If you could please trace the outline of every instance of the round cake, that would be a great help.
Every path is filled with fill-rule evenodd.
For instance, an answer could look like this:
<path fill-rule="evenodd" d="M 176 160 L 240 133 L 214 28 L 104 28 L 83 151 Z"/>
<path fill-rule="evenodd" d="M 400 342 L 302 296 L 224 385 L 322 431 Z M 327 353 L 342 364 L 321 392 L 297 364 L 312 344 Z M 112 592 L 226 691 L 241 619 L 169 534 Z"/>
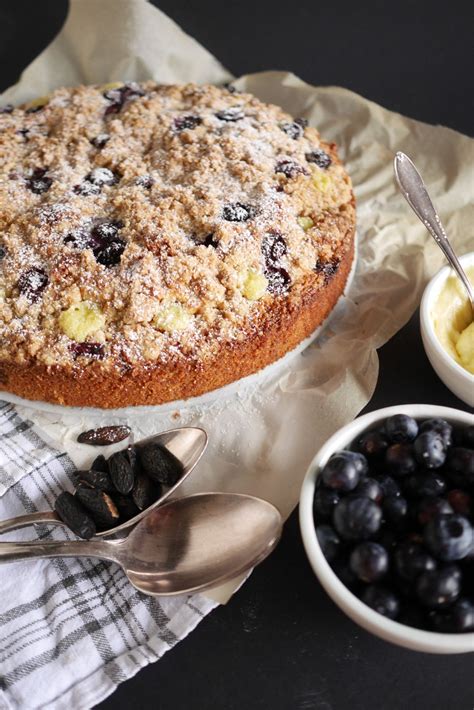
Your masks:
<path fill-rule="evenodd" d="M 335 145 L 326 143 L 307 122 L 229 86 L 167 86 L 146 82 L 64 88 L 22 107 L 2 106 L 0 113 L 0 388 L 25 398 L 63 404 L 106 408 L 163 403 L 199 395 L 254 373 L 293 349 L 323 322 L 344 290 L 354 254 L 355 209 L 350 180 L 337 155 Z"/>

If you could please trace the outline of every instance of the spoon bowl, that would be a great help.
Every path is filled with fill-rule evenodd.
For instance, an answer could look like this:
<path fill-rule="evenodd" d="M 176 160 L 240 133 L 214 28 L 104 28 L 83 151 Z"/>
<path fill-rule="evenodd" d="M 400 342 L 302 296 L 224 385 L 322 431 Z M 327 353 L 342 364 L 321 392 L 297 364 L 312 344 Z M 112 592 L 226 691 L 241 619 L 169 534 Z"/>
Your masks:
<path fill-rule="evenodd" d="M 262 561 L 273 549 L 280 538 L 282 523 L 280 514 L 274 506 L 263 500 L 249 495 L 218 493 L 193 495 L 175 500 L 150 513 L 130 534 L 127 540 L 127 575 L 131 583 L 142 592 L 153 595 L 170 595 L 192 592 L 230 580 Z"/>
<path fill-rule="evenodd" d="M 89 541 L 6 542 L 0 544 L 0 562 L 13 562 L 21 560 L 54 557 L 95 557 L 115 562 L 121 566 L 134 587 L 147 595 L 158 596 L 176 595 L 206 589 L 232 579 L 258 564 L 274 549 L 281 535 L 282 519 L 278 510 L 266 501 L 249 495 L 222 493 L 203 493 L 169 501 L 146 515 L 126 537 L 119 540 L 93 539 Z"/>
<path fill-rule="evenodd" d="M 207 434 L 203 429 L 196 427 L 180 427 L 156 434 L 134 443 L 136 449 L 151 443 L 157 443 L 164 447 L 182 463 L 183 473 L 177 482 L 163 493 L 157 501 L 131 519 L 105 531 L 97 532 L 95 537 L 102 538 L 122 537 L 129 529 L 133 527 L 151 511 L 162 505 L 178 489 L 191 473 L 204 453 L 208 442 Z M 68 527 L 59 517 L 55 511 L 47 511 L 30 514 L 0 521 L 0 534 L 10 531 L 26 527 L 32 524 L 45 524 Z"/>

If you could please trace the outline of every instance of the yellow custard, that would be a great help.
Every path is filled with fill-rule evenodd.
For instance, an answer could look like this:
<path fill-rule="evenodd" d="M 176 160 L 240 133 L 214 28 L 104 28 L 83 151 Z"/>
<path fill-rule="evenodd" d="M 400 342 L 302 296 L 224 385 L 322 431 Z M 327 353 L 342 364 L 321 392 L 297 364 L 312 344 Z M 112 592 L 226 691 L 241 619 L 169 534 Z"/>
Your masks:
<path fill-rule="evenodd" d="M 472 320 L 472 313 L 464 287 L 456 275 L 450 275 L 446 280 L 432 307 L 431 316 L 436 334 L 442 346 L 455 361 L 470 373 L 474 375 L 474 324 Z M 464 268 L 470 281 L 474 284 L 474 265 Z"/>

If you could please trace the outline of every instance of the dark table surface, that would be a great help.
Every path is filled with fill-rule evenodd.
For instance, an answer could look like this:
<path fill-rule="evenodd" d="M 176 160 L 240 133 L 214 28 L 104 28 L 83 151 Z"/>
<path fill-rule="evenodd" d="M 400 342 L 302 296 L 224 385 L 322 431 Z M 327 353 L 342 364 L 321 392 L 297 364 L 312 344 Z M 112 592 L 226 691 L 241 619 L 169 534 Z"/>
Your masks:
<path fill-rule="evenodd" d="M 259 708 L 275 710 L 328 710 L 409 709 L 472 710 L 474 703 L 473 657 L 469 656 L 436 657 L 397 648 L 368 634 L 343 615 L 321 588 L 305 559 L 296 514 L 289 519 L 280 546 L 256 571 L 229 603 L 210 614 L 186 640 L 123 685 L 99 707 L 104 709 L 155 708 L 162 710 L 251 710 Z M 456 3 L 451 10 L 444 1 L 402 0 L 389 4 L 376 0 L 361 3 L 339 0 L 321 4 L 311 0 L 282 1 L 162 0 L 159 7 L 212 52 L 236 75 L 270 69 L 291 70 L 312 84 L 343 85 L 391 109 L 431 123 L 439 123 L 472 135 L 473 95 L 470 75 L 473 19 L 469 3 Z M 380 376 L 376 391 L 365 411 L 400 403 L 425 402 L 467 409 L 436 377 L 423 352 L 416 315 L 380 352 Z M 7 87 L 55 34 L 65 18 L 67 3 L 63 0 L 17 0 L 0 6 L 0 32 L 1 88 Z"/>

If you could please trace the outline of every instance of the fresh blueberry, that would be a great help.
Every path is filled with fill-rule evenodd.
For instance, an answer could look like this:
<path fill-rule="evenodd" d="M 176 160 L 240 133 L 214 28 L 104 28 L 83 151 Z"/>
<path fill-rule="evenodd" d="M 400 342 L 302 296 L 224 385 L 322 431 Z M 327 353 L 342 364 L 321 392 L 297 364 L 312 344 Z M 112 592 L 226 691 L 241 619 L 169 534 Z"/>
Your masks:
<path fill-rule="evenodd" d="M 391 555 L 391 553 L 398 543 L 398 535 L 396 531 L 391 528 L 387 527 L 386 525 L 382 525 L 378 534 L 374 538 L 377 542 L 385 548 Z"/>
<path fill-rule="evenodd" d="M 420 574 L 416 582 L 416 593 L 419 600 L 425 607 L 432 608 L 442 608 L 450 606 L 459 597 L 461 590 L 461 584 L 462 576 L 460 570 L 454 565 L 449 565 L 439 569 L 426 571 Z"/>
<path fill-rule="evenodd" d="M 339 501 L 340 497 L 337 491 L 329 489 L 320 486 L 316 491 L 314 496 L 313 507 L 314 514 L 317 522 L 323 521 L 331 519 L 335 507 Z"/>
<path fill-rule="evenodd" d="M 462 431 L 461 438 L 461 445 L 468 448 L 474 449 L 474 425 L 469 425 L 464 427 Z"/>
<path fill-rule="evenodd" d="M 317 526 L 315 529 L 319 544 L 325 557 L 329 562 L 335 559 L 338 553 L 340 546 L 340 539 L 332 526 L 323 524 Z"/>
<path fill-rule="evenodd" d="M 415 419 L 409 416 L 402 414 L 398 414 L 390 417 L 385 421 L 384 430 L 390 442 L 395 443 L 410 443 L 418 436 L 418 425 Z"/>
<path fill-rule="evenodd" d="M 316 149 L 305 154 L 307 162 L 315 164 L 322 169 L 326 169 L 330 166 L 332 161 L 330 156 L 322 149 Z"/>
<path fill-rule="evenodd" d="M 245 114 L 242 108 L 236 107 L 232 107 L 230 108 L 221 110 L 216 112 L 215 116 L 220 120 L 226 122 L 236 122 L 241 120 L 245 118 Z"/>
<path fill-rule="evenodd" d="M 446 420 L 439 418 L 433 418 L 424 421 L 420 424 L 419 431 L 420 433 L 433 432 L 439 435 L 442 439 L 446 447 L 452 446 L 453 434 L 453 428 Z"/>
<path fill-rule="evenodd" d="M 417 519 L 422 527 L 439 515 L 451 514 L 454 512 L 449 502 L 444 498 L 431 496 L 427 496 L 420 501 L 417 507 Z"/>
<path fill-rule="evenodd" d="M 7 104 L 0 106 L 0 114 L 9 114 L 13 112 L 14 108 L 15 107 L 11 104 Z"/>
<path fill-rule="evenodd" d="M 434 630 L 446 633 L 462 633 L 470 631 L 474 631 L 474 603 L 470 599 L 464 598 L 459 598 L 450 608 L 445 611 L 437 611 L 431 613 L 430 618 Z"/>
<path fill-rule="evenodd" d="M 447 486 L 444 477 L 437 473 L 429 473 L 425 474 L 415 474 L 410 476 L 403 480 L 403 489 L 406 496 L 410 498 L 415 497 L 419 498 L 433 496 L 431 497 L 441 496 L 445 493 Z"/>
<path fill-rule="evenodd" d="M 474 450 L 469 448 L 461 447 L 454 447 L 449 450 L 447 461 L 447 468 L 448 472 L 457 474 L 458 480 L 464 481 L 464 485 L 470 486 L 474 486 Z"/>
<path fill-rule="evenodd" d="M 465 557 L 471 550 L 473 543 L 473 529 L 467 518 L 458 514 L 442 514 L 435 517 L 425 526 L 423 536 L 426 545 L 434 556 L 443 561 L 450 561 L 459 560 Z"/>
<path fill-rule="evenodd" d="M 40 298 L 44 290 L 49 283 L 49 279 L 46 273 L 43 269 L 36 267 L 32 267 L 21 275 L 18 280 L 17 284 L 20 294 L 25 296 L 32 303 L 36 303 Z"/>
<path fill-rule="evenodd" d="M 361 453 L 348 450 L 342 450 L 338 453 L 345 457 L 349 460 L 353 462 L 357 469 L 360 476 L 362 477 L 367 475 L 369 470 L 368 462 L 366 458 Z"/>
<path fill-rule="evenodd" d="M 409 582 L 413 582 L 421 573 L 434 570 L 437 565 L 435 560 L 426 550 L 422 545 L 412 542 L 406 542 L 398 546 L 394 554 L 395 569 L 400 578 Z"/>
<path fill-rule="evenodd" d="M 375 430 L 367 432 L 359 439 L 357 447 L 361 453 L 369 459 L 380 459 L 384 454 L 388 446 L 388 441 L 384 435 L 379 431 Z"/>
<path fill-rule="evenodd" d="M 350 567 L 359 580 L 366 583 L 372 583 L 379 580 L 387 573 L 389 565 L 389 557 L 386 549 L 376 542 L 363 542 L 356 546 L 353 550 L 350 556 Z"/>
<path fill-rule="evenodd" d="M 360 476 L 357 464 L 352 460 L 341 453 L 337 453 L 331 457 L 324 467 L 321 474 L 324 484 L 329 488 L 343 492 L 348 492 L 354 490 L 360 480 Z"/>
<path fill-rule="evenodd" d="M 303 168 L 300 164 L 293 160 L 287 159 L 283 159 L 278 162 L 275 168 L 275 172 L 284 174 L 288 179 L 294 178 L 301 174 L 306 175 L 308 174 L 305 168 Z"/>
<path fill-rule="evenodd" d="M 382 517 L 382 513 L 380 507 L 373 501 L 368 498 L 355 496 L 344 498 L 336 505 L 333 515 L 333 519 L 334 525 L 337 531 L 344 539 L 351 540 L 364 540 L 375 534 L 379 530 Z"/>
<path fill-rule="evenodd" d="M 407 521 L 408 505 L 407 500 L 400 496 L 388 496 L 384 498 L 382 508 L 385 521 L 396 528 Z"/>
<path fill-rule="evenodd" d="M 416 459 L 421 466 L 426 469 L 435 469 L 439 468 L 445 463 L 446 457 L 446 446 L 443 439 L 440 434 L 433 430 L 421 432 L 414 442 L 414 450 Z"/>
<path fill-rule="evenodd" d="M 194 115 L 186 115 L 175 118 L 173 122 L 173 130 L 178 133 L 184 130 L 191 130 L 202 124 L 202 118 L 198 116 Z"/>
<path fill-rule="evenodd" d="M 391 619 L 396 619 L 399 613 L 400 606 L 399 601 L 396 595 L 386 588 L 375 585 L 369 585 L 364 591 L 361 596 L 362 601 L 377 612 Z"/>
<path fill-rule="evenodd" d="M 385 456 L 385 461 L 387 469 L 395 476 L 400 477 L 405 476 L 415 471 L 417 467 L 417 463 L 415 457 L 412 445 L 407 443 L 395 443 L 388 447 Z"/>
<path fill-rule="evenodd" d="M 331 566 L 334 572 L 344 585 L 350 589 L 354 589 L 359 583 L 357 578 L 350 567 L 349 560 L 345 554 L 339 556 L 334 560 L 332 561 Z"/>
<path fill-rule="evenodd" d="M 1 245 L 0 246 L 0 261 L 6 257 L 7 251 L 5 247 Z"/>
<path fill-rule="evenodd" d="M 401 491 L 400 487 L 393 477 L 387 474 L 381 474 L 377 476 L 377 480 L 381 488 L 384 497 L 397 497 L 401 495 Z"/>
<path fill-rule="evenodd" d="M 472 501 L 472 496 L 463 490 L 457 489 L 453 489 L 448 492 L 447 497 L 448 501 L 451 506 L 453 511 L 467 517 L 471 516 L 473 512 Z"/>
<path fill-rule="evenodd" d="M 250 206 L 238 202 L 225 205 L 223 209 L 223 219 L 227 221 L 236 222 L 244 222 L 250 219 L 254 213 L 254 209 Z"/>
<path fill-rule="evenodd" d="M 418 605 L 404 603 L 397 620 L 402 624 L 412 627 L 422 629 L 426 626 L 425 616 L 422 610 Z"/>
<path fill-rule="evenodd" d="M 373 478 L 366 477 L 361 480 L 353 491 L 355 495 L 369 498 L 378 504 L 380 504 L 383 498 L 383 494 L 382 489 L 378 481 Z"/>

